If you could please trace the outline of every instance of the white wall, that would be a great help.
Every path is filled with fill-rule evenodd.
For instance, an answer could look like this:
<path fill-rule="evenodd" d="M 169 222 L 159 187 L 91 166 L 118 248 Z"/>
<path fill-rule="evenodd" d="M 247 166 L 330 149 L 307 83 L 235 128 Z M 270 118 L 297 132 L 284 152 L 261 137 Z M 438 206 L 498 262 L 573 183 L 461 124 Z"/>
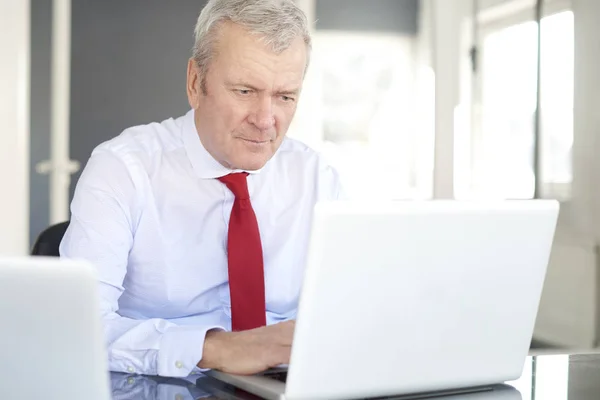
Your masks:
<path fill-rule="evenodd" d="M 575 83 L 573 167 L 572 201 L 562 204 L 560 219 L 536 326 L 536 337 L 561 345 L 579 347 L 597 346 L 600 333 L 600 276 L 598 244 L 600 244 L 600 115 L 600 28 L 596 21 L 600 15 L 600 0 L 571 0 L 575 18 Z M 467 54 L 461 44 L 461 27 L 470 27 L 472 0 L 422 0 L 425 10 L 431 10 L 431 17 L 434 23 L 432 47 L 437 53 L 434 64 L 438 79 L 460 81 L 460 68 Z M 436 134 L 443 136 L 436 138 L 436 169 L 441 165 L 446 168 L 452 159 L 451 133 L 457 121 L 451 116 L 460 99 L 460 86 L 454 83 L 438 82 L 436 86 Z M 535 4 L 533 0 L 482 0 L 479 5 L 484 9 L 501 6 L 502 13 Z M 446 197 L 453 183 L 451 174 L 439 170 L 436 174 L 436 192 Z"/>
<path fill-rule="evenodd" d="M 561 217 L 536 327 L 538 338 L 566 345 L 585 348 L 598 345 L 600 333 L 600 275 L 598 246 L 600 242 L 600 192 L 598 183 L 600 178 L 600 116 L 598 105 L 600 101 L 600 40 L 600 25 L 596 24 L 600 13 L 600 3 L 596 0 L 571 0 L 574 17 L 575 62 L 574 67 L 574 131 L 572 199 L 562 206 Z"/>
<path fill-rule="evenodd" d="M 574 126 L 575 135 L 574 150 L 574 167 L 575 173 L 573 185 L 574 194 L 573 205 L 576 211 L 573 225 L 587 236 L 594 238 L 596 243 L 600 243 L 600 172 L 600 38 L 600 26 L 597 21 L 600 16 L 600 2 L 596 0 L 573 0 L 573 5 L 575 29 L 575 69 Z"/>
<path fill-rule="evenodd" d="M 574 130 L 575 134 L 574 153 L 574 170 L 575 170 L 573 211 L 575 226 L 586 236 L 593 240 L 594 248 L 595 264 L 593 280 L 595 288 L 594 296 L 595 302 L 595 345 L 599 344 L 600 332 L 600 263 L 598 247 L 600 243 L 600 108 L 600 26 L 597 21 L 600 16 L 600 2 L 596 0 L 573 0 L 575 44 L 575 65 Z"/>
<path fill-rule="evenodd" d="M 0 38 L 0 107 L 0 120 L 3 124 L 0 128 L 0 255 L 15 255 L 26 254 L 28 250 L 29 202 L 29 76 L 30 53 L 29 27 L 30 23 L 29 0 L 0 0 L 0 24 L 2 31 Z"/>

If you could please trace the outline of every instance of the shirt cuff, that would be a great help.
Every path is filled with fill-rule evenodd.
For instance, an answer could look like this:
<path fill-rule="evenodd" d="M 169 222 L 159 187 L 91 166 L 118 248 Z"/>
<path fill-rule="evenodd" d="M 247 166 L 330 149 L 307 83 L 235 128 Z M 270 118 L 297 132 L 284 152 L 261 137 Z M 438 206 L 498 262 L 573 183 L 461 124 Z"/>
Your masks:
<path fill-rule="evenodd" d="M 195 326 L 173 326 L 162 335 L 158 357 L 157 371 L 159 376 L 174 377 L 187 377 L 193 371 L 201 371 L 196 367 L 202 358 L 205 338 L 207 331 L 214 329 L 220 329 L 225 330 L 224 328 L 217 326 L 202 328 Z"/>

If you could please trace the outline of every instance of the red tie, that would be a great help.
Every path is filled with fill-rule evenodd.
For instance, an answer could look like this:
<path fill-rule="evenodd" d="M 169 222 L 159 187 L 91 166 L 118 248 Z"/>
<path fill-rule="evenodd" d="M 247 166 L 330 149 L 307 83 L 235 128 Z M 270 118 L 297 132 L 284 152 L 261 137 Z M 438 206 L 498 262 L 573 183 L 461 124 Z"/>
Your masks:
<path fill-rule="evenodd" d="M 234 173 L 218 178 L 236 195 L 230 217 L 227 248 L 228 254 L 228 268 L 232 315 L 232 331 L 239 331 L 251 329 L 266 325 L 265 291 L 262 246 L 256 217 L 250 201 L 246 178 L 248 173 Z"/>

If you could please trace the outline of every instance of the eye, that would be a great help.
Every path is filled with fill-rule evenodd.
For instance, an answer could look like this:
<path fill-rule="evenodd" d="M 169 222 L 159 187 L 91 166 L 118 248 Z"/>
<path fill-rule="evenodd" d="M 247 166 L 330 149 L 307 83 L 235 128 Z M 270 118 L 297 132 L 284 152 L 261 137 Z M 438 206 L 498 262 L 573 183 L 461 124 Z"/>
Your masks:
<path fill-rule="evenodd" d="M 295 100 L 295 98 L 289 96 L 283 95 L 282 94 L 281 99 L 285 102 L 294 102 Z"/>
<path fill-rule="evenodd" d="M 242 96 L 247 96 L 251 94 L 253 92 L 249 89 L 237 89 L 236 92 Z"/>

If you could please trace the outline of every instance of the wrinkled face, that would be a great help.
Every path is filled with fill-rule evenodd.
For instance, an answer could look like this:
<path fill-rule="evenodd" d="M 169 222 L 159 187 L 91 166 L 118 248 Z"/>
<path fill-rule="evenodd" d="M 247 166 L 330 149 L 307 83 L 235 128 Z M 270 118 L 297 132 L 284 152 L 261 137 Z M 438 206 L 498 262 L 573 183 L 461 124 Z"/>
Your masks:
<path fill-rule="evenodd" d="M 231 169 L 256 170 L 262 168 L 280 146 L 295 113 L 305 71 L 307 51 L 304 41 L 299 36 L 283 53 L 277 54 L 243 28 L 233 23 L 225 23 L 220 27 L 215 51 L 205 76 L 205 93 L 202 89 L 201 72 L 193 58 L 188 63 L 187 89 L 190 105 L 195 111 L 195 123 L 202 144 L 213 157 L 224 166 Z"/>

